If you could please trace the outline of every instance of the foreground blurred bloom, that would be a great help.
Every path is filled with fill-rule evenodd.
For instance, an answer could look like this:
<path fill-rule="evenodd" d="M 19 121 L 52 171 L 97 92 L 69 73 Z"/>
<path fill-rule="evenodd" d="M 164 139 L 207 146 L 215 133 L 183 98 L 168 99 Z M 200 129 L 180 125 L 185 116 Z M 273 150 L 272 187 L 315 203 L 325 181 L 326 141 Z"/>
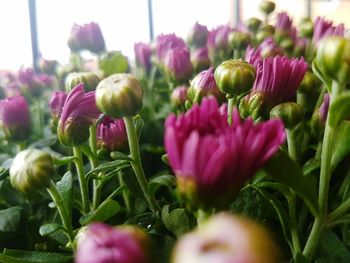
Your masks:
<path fill-rule="evenodd" d="M 169 34 L 163 35 L 165 34 L 160 34 L 156 39 L 156 53 L 158 61 L 162 63 L 164 60 L 167 54 L 170 50 L 179 49 L 187 49 L 187 46 L 185 42 L 182 38 L 178 37 L 174 34 Z"/>
<path fill-rule="evenodd" d="M 96 103 L 99 109 L 104 113 L 110 116 L 115 118 L 119 118 L 127 116 L 133 116 L 137 114 L 140 110 L 142 108 L 143 92 L 142 86 L 136 78 L 130 74 L 120 73 L 122 74 L 114 74 L 106 78 L 101 81 L 96 89 Z"/>
<path fill-rule="evenodd" d="M 29 130 L 30 132 L 30 115 L 28 103 L 24 97 L 19 95 L 0 100 L 0 124 L 6 138 L 10 140 L 17 141 L 22 141 L 28 138 Z"/>
<path fill-rule="evenodd" d="M 172 168 L 177 178 L 179 191 L 186 196 L 194 203 L 224 206 L 228 204 L 246 182 L 269 158 L 273 156 L 285 139 L 284 127 L 280 120 L 272 120 L 255 125 L 251 119 L 241 120 L 237 111 L 234 112 L 232 125 L 228 125 L 226 111 L 221 111 L 215 98 L 203 99 L 201 106 L 195 105 L 187 112 L 177 117 L 173 114 L 168 117 L 165 124 L 165 148 Z"/>
<path fill-rule="evenodd" d="M 324 18 L 320 17 L 317 17 L 314 23 L 314 26 L 313 41 L 316 45 L 317 44 L 324 38 L 331 36 L 344 36 L 345 29 L 343 24 L 340 24 L 336 26 L 334 26 L 332 21 L 329 21 Z"/>
<path fill-rule="evenodd" d="M 173 49 L 168 52 L 164 60 L 164 68 L 166 73 L 171 80 L 181 82 L 185 81 L 189 79 L 192 73 L 193 67 L 192 69 L 192 64 L 191 62 L 189 53 L 187 49 Z"/>
<path fill-rule="evenodd" d="M 98 24 L 94 22 L 90 22 L 92 23 L 82 25 L 74 24 L 72 28 L 70 37 L 68 41 L 68 45 L 71 51 L 76 51 L 87 50 L 91 52 L 99 54 L 105 51 L 105 42 L 103 37 L 102 32 Z"/>
<path fill-rule="evenodd" d="M 10 179 L 12 186 L 22 192 L 27 193 L 34 191 L 37 191 L 43 188 L 49 187 L 50 182 L 55 173 L 53 160 L 50 154 L 37 149 L 32 148 L 19 152 L 15 157 L 10 168 Z"/>
<path fill-rule="evenodd" d="M 75 72 L 69 74 L 66 79 L 66 84 L 65 88 L 67 92 L 70 92 L 73 88 L 82 83 L 84 84 L 84 90 L 87 92 L 95 90 L 100 80 L 100 79 L 96 74 L 89 72 Z"/>
<path fill-rule="evenodd" d="M 88 226 L 88 228 L 84 234 L 79 238 L 75 263 L 113 263 L 117 262 L 126 263 L 143 263 L 150 262 L 149 257 L 149 240 L 145 233 L 140 229 L 131 226 L 125 227 L 111 227 L 105 224 L 99 223 L 95 223 Z"/>
<path fill-rule="evenodd" d="M 189 32 L 187 38 L 188 43 L 196 47 L 204 47 L 206 43 L 209 32 L 206 26 L 202 25 L 197 22 L 192 26 L 192 27 Z"/>
<path fill-rule="evenodd" d="M 187 87 L 184 85 L 183 85 L 175 88 L 172 92 L 170 98 L 170 100 L 173 106 L 178 107 L 184 106 L 187 99 L 188 91 Z"/>
<path fill-rule="evenodd" d="M 193 103 L 200 103 L 203 97 L 213 96 L 218 100 L 222 102 L 225 98 L 225 95 L 219 90 L 214 77 L 214 69 L 215 68 L 211 67 L 207 70 L 205 70 L 201 72 L 191 81 L 190 86 L 188 90 L 188 96 L 189 100 Z"/>
<path fill-rule="evenodd" d="M 123 119 L 114 119 L 106 115 L 98 126 L 96 132 L 97 140 L 97 144 L 102 148 L 106 149 L 110 151 L 124 151 L 128 143 L 126 128 Z"/>
<path fill-rule="evenodd" d="M 149 71 L 151 67 L 151 58 L 152 50 L 150 45 L 140 42 L 139 43 L 135 43 L 134 46 L 135 60 L 137 65 L 145 70 L 145 72 L 149 72 Z"/>
<path fill-rule="evenodd" d="M 39 96 L 44 92 L 45 88 L 51 87 L 53 83 L 53 82 L 52 78 L 48 75 L 44 74 L 36 74 L 31 68 L 27 68 L 25 69 L 21 69 L 18 74 L 18 77 L 25 89 L 24 92 L 30 94 L 35 97 Z"/>
<path fill-rule="evenodd" d="M 58 137 L 61 142 L 62 143 L 69 146 L 74 146 L 79 145 L 83 143 L 88 139 L 89 135 L 89 127 L 98 117 L 100 113 L 96 106 L 95 99 L 95 92 L 91 92 L 85 93 L 83 84 L 79 84 L 69 93 L 66 99 L 63 107 L 58 125 L 57 132 Z"/>
<path fill-rule="evenodd" d="M 280 253 L 276 245 L 268 232 L 263 226 L 245 218 L 236 216 L 226 213 L 221 213 L 214 216 L 207 221 L 200 225 L 198 229 L 186 235 L 179 239 L 172 254 L 172 263 L 262 263 L 276 263 L 280 262 Z"/>

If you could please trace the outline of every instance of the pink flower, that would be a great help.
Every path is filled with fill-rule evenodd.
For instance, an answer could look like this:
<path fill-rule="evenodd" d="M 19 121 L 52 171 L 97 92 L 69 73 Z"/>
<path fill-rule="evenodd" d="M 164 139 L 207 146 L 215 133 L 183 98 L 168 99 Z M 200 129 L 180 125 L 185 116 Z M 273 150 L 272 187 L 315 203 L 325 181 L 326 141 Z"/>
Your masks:
<path fill-rule="evenodd" d="M 198 72 L 209 68 L 211 64 L 210 59 L 208 55 L 208 51 L 206 47 L 202 48 L 200 48 L 195 50 L 192 52 L 191 53 L 191 62 L 195 71 Z"/>
<path fill-rule="evenodd" d="M 332 21 L 329 21 L 324 18 L 320 17 L 317 17 L 314 23 L 314 27 L 313 40 L 316 45 L 322 39 L 329 36 L 344 36 L 345 28 L 344 29 L 344 24 L 340 24 L 336 26 L 334 26 Z"/>
<path fill-rule="evenodd" d="M 98 145 L 110 151 L 121 151 L 125 150 L 126 146 L 127 146 L 128 142 L 125 124 L 122 118 L 118 119 L 114 119 L 108 116 L 105 116 L 102 121 L 98 126 L 96 131 L 97 141 Z"/>
<path fill-rule="evenodd" d="M 181 82 L 183 81 L 187 81 L 190 77 L 192 73 L 193 67 L 192 69 L 192 64 L 190 60 L 190 56 L 188 50 L 186 49 L 171 49 L 173 50 L 169 50 L 165 58 L 164 63 L 164 67 L 165 71 L 172 80 Z"/>
<path fill-rule="evenodd" d="M 329 106 L 330 102 L 330 96 L 328 93 L 324 94 L 324 96 L 323 101 L 319 109 L 320 114 L 321 118 L 321 121 L 322 119 L 323 123 L 325 123 L 328 115 Z"/>
<path fill-rule="evenodd" d="M 51 113 L 53 117 L 58 119 L 60 116 L 65 102 L 68 95 L 66 92 L 61 91 L 57 91 L 53 93 L 50 100 L 50 105 Z"/>
<path fill-rule="evenodd" d="M 283 31 L 290 31 L 292 28 L 292 20 L 286 12 L 281 12 L 277 14 L 277 19 L 276 26 L 275 24 L 276 29 Z"/>
<path fill-rule="evenodd" d="M 87 230 L 78 241 L 78 245 L 75 263 L 113 263 L 117 262 L 124 263 L 144 263 L 149 262 L 147 252 L 145 251 L 147 236 L 142 231 L 132 227 L 116 227 L 114 228 L 102 223 L 96 223 L 89 225 Z"/>
<path fill-rule="evenodd" d="M 25 140 L 28 136 L 30 129 L 30 115 L 28 103 L 24 97 L 19 95 L 0 100 L 0 124 L 6 137 L 10 140 L 19 141 Z"/>
<path fill-rule="evenodd" d="M 185 42 L 182 38 L 178 37 L 174 34 L 162 34 L 156 37 L 156 49 L 157 59 L 162 63 L 166 57 L 168 52 L 172 50 L 179 49 L 186 49 L 187 51 L 187 46 Z"/>
<path fill-rule="evenodd" d="M 82 83 L 73 88 L 73 89 L 68 95 L 64 103 L 57 129 L 57 133 L 60 140 L 63 144 L 71 146 L 72 145 L 78 145 L 84 143 L 88 139 L 89 135 L 89 126 L 97 119 L 100 114 L 95 102 L 95 92 L 93 91 L 86 93 L 84 91 L 84 86 Z"/>
<path fill-rule="evenodd" d="M 285 139 L 284 127 L 282 121 L 278 119 L 270 120 L 255 125 L 251 119 L 241 120 L 237 109 L 233 115 L 233 123 L 230 127 L 227 121 L 227 114 L 221 111 L 215 98 L 208 98 L 203 100 L 201 106 L 195 105 L 188 111 L 177 117 L 173 114 L 166 119 L 165 128 L 165 148 L 172 168 L 177 178 L 179 191 L 188 196 L 196 196 L 200 203 L 220 205 L 227 205 L 238 192 L 247 180 L 273 156 Z"/>
<path fill-rule="evenodd" d="M 176 107 L 179 107 L 184 106 L 187 99 L 187 90 L 188 88 L 184 85 L 183 85 L 175 88 L 171 94 L 170 99 L 171 103 Z"/>
<path fill-rule="evenodd" d="M 268 37 L 256 48 L 254 48 L 250 46 L 248 46 L 245 54 L 245 60 L 256 67 L 258 63 L 262 61 L 264 57 L 274 56 L 283 54 L 283 50 L 280 48 L 278 46 L 272 37 Z"/>
<path fill-rule="evenodd" d="M 147 44 L 139 42 L 134 44 L 134 50 L 136 63 L 141 67 L 147 72 L 149 72 L 151 65 L 151 59 L 150 61 L 152 51 L 151 46 Z"/>
<path fill-rule="evenodd" d="M 31 95 L 37 97 L 41 95 L 45 89 L 46 88 L 51 87 L 53 83 L 53 81 L 52 77 L 46 74 L 42 74 L 36 73 L 31 68 L 27 68 L 25 69 L 21 69 L 18 74 L 19 81 L 20 81 L 22 85 L 26 88 Z"/>
<path fill-rule="evenodd" d="M 196 22 L 192 27 L 189 32 L 187 38 L 188 42 L 196 47 L 204 47 L 206 43 L 209 31 L 208 33 L 208 31 L 207 27 Z"/>

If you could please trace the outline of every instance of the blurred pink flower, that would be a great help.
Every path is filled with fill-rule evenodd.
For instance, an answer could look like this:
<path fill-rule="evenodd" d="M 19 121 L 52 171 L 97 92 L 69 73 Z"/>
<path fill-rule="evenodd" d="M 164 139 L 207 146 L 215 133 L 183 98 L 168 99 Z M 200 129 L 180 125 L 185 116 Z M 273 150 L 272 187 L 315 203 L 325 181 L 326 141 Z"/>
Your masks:
<path fill-rule="evenodd" d="M 138 66 L 142 67 L 146 72 L 149 72 L 151 65 L 151 58 L 152 50 L 150 45 L 140 42 L 139 43 L 135 43 L 134 46 L 135 59 Z"/>
<path fill-rule="evenodd" d="M 344 24 L 340 23 L 342 24 L 336 25 L 338 26 L 333 25 L 333 22 L 325 19 L 326 18 L 321 17 L 317 17 L 314 23 L 314 27 L 313 40 L 314 43 L 318 44 L 320 40 L 326 37 L 331 36 L 344 36 L 345 31 Z"/>

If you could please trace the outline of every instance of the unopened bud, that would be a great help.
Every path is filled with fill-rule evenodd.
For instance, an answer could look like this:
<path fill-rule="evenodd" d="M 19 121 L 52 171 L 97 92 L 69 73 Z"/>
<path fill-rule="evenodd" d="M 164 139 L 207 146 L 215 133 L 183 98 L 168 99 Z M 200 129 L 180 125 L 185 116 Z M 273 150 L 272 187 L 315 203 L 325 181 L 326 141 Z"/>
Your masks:
<path fill-rule="evenodd" d="M 275 9 L 275 3 L 271 1 L 263 0 L 265 1 L 262 1 L 259 5 L 259 7 L 260 11 L 267 15 L 268 15 L 274 11 Z"/>
<path fill-rule="evenodd" d="M 270 111 L 270 117 L 273 118 L 280 118 L 283 122 L 286 128 L 290 129 L 294 128 L 297 124 L 301 122 L 304 116 L 304 111 L 301 105 L 298 104 L 294 102 L 286 102 L 288 103 L 283 103 L 276 106 Z"/>
<path fill-rule="evenodd" d="M 96 74 L 88 72 L 74 72 L 76 73 L 71 73 L 67 76 L 66 81 L 66 91 L 69 92 L 76 86 L 81 83 L 83 83 L 85 92 L 87 92 L 95 90 L 100 80 L 100 79 Z"/>

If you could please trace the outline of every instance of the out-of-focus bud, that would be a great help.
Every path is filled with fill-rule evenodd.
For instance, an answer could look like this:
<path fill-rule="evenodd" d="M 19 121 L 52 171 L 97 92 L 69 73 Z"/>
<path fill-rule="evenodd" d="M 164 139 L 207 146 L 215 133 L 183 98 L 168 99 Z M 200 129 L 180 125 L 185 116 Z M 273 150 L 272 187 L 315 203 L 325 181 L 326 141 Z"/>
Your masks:
<path fill-rule="evenodd" d="M 39 66 L 41 71 L 47 74 L 54 75 L 59 64 L 58 61 L 54 60 L 50 60 L 42 59 L 39 62 Z"/>
<path fill-rule="evenodd" d="M 170 99 L 171 103 L 174 107 L 179 108 L 185 105 L 186 99 L 187 101 L 187 88 L 184 84 L 183 86 L 179 86 L 174 89 L 171 94 Z"/>
<path fill-rule="evenodd" d="M 292 52 L 295 47 L 295 43 L 294 42 L 291 38 L 288 37 L 283 39 L 280 42 L 280 46 L 287 52 Z"/>
<path fill-rule="evenodd" d="M 286 102 L 288 103 L 283 103 L 276 106 L 270 111 L 270 118 L 280 118 L 283 122 L 286 128 L 290 129 L 294 128 L 297 124 L 301 122 L 304 116 L 304 111 L 301 105 L 298 104 L 294 102 Z"/>
<path fill-rule="evenodd" d="M 262 22 L 260 19 L 253 17 L 251 18 L 249 18 L 246 22 L 246 26 L 247 24 L 248 29 L 254 33 L 256 33 L 260 27 Z"/>
<path fill-rule="evenodd" d="M 5 135 L 8 140 L 17 141 L 23 141 L 28 138 L 28 135 L 30 131 L 30 115 L 28 103 L 24 97 L 19 95 L 0 100 L 0 125 Z"/>
<path fill-rule="evenodd" d="M 314 24 L 310 18 L 304 18 L 300 21 L 299 25 L 298 30 L 300 37 L 311 38 L 312 38 L 314 30 Z"/>
<path fill-rule="evenodd" d="M 350 40 L 345 38 L 336 36 L 325 38 L 320 41 L 315 58 L 315 62 L 324 76 L 325 77 L 336 81 L 343 84 L 350 82 Z"/>
<path fill-rule="evenodd" d="M 263 0 L 259 5 L 259 7 L 260 11 L 266 15 L 268 15 L 274 11 L 275 9 L 275 3 L 271 1 Z"/>
<path fill-rule="evenodd" d="M 26 193 L 38 191 L 38 190 L 49 187 L 50 182 L 55 172 L 53 160 L 51 155 L 47 153 L 37 149 L 32 148 L 19 152 L 15 157 L 10 168 L 10 179 L 12 186 L 22 192 Z"/>
<path fill-rule="evenodd" d="M 84 84 L 84 90 L 87 92 L 95 90 L 97 86 L 100 81 L 100 79 L 96 74 L 89 72 L 75 72 L 69 74 L 66 79 L 66 85 L 65 87 L 67 92 L 69 92 L 75 87 L 79 84 L 82 83 Z"/>
<path fill-rule="evenodd" d="M 251 44 L 251 39 L 250 34 L 237 31 L 234 31 L 230 33 L 228 38 L 229 40 L 229 42 L 232 48 L 241 50 L 246 49 L 249 44 Z"/>
<path fill-rule="evenodd" d="M 206 26 L 202 25 L 197 22 L 196 22 L 190 30 L 187 37 L 187 41 L 189 44 L 194 46 L 198 48 L 200 47 L 204 47 L 206 43 L 208 36 L 209 32 Z"/>
<path fill-rule="evenodd" d="M 214 76 L 219 89 L 224 93 L 230 96 L 238 96 L 251 89 L 255 80 L 256 75 L 256 71 L 254 67 L 249 63 L 239 59 L 240 60 L 228 60 L 223 62 L 219 65 L 215 71 Z"/>
<path fill-rule="evenodd" d="M 276 263 L 280 262 L 280 253 L 278 248 L 272 238 L 270 233 L 261 225 L 243 217 L 235 216 L 228 213 L 220 213 L 212 217 L 205 222 L 196 230 L 180 238 L 175 246 L 172 255 L 172 263 L 201 263 L 206 262 L 225 263 L 230 262 L 269 263 Z"/>
<path fill-rule="evenodd" d="M 151 58 L 152 50 L 151 45 L 144 43 L 140 42 L 134 44 L 135 61 L 137 65 L 137 66 L 141 67 L 146 73 L 150 71 L 151 65 Z"/>
<path fill-rule="evenodd" d="M 210 58 L 209 57 L 207 48 L 199 48 L 201 49 L 196 49 L 195 51 L 191 53 L 191 61 L 193 68 L 195 72 L 199 72 L 201 71 L 209 68 L 211 64 Z"/>
<path fill-rule="evenodd" d="M 57 127 L 63 108 L 65 101 L 68 95 L 66 92 L 61 91 L 57 91 L 53 93 L 50 100 L 50 105 L 52 121 L 51 125 L 52 130 L 55 132 L 57 131 Z"/>
<path fill-rule="evenodd" d="M 130 74 L 120 73 L 122 74 L 114 74 L 102 80 L 98 85 L 96 89 L 96 103 L 98 108 L 104 113 L 114 118 L 121 118 L 127 116 L 133 116 L 137 114 L 140 110 L 142 108 L 143 92 L 142 86 L 136 78 Z"/>
<path fill-rule="evenodd" d="M 23 85 L 22 89 L 22 93 L 29 94 L 34 97 L 40 97 L 44 91 L 52 86 L 53 82 L 52 77 L 46 74 L 42 73 L 35 73 L 32 68 L 27 68 L 25 69 L 21 69 L 18 74 L 18 77 L 20 81 Z"/>
<path fill-rule="evenodd" d="M 102 57 L 99 61 L 99 68 L 103 76 L 103 77 L 107 77 L 113 74 L 120 73 L 124 73 L 128 72 L 129 68 L 129 64 L 127 58 L 119 51 L 111 51 L 102 56 Z"/>
<path fill-rule="evenodd" d="M 323 101 L 320 107 L 316 110 L 312 116 L 310 124 L 311 128 L 311 132 L 313 136 L 317 138 L 318 140 L 322 140 L 323 136 L 324 129 L 328 113 L 330 101 L 330 97 L 328 93 L 327 92 L 324 96 Z"/>
<path fill-rule="evenodd" d="M 191 61 L 189 53 L 187 49 L 174 49 L 170 51 L 169 51 L 166 56 L 164 62 L 164 69 L 169 78 L 174 81 L 181 82 L 186 82 L 191 76 L 193 70 Z"/>
<path fill-rule="evenodd" d="M 87 230 L 81 235 L 77 243 L 76 263 L 96 263 L 117 262 L 140 263 L 144 263 L 151 262 L 151 241 L 143 230 L 133 226 L 127 226 L 111 227 L 102 223 L 94 223 L 89 225 Z"/>
<path fill-rule="evenodd" d="M 321 83 L 319 79 L 312 73 L 308 72 L 307 71 L 297 91 L 297 100 L 298 104 L 302 105 L 304 109 L 306 114 L 312 112 L 314 108 L 318 98 L 320 91 Z"/>
<path fill-rule="evenodd" d="M 253 91 L 248 95 L 243 98 L 240 102 L 239 109 L 242 116 L 242 117 L 246 118 L 250 115 L 254 120 L 261 119 L 267 119 L 271 107 L 268 102 L 268 99 L 266 94 L 260 91 Z"/>
<path fill-rule="evenodd" d="M 218 89 L 214 76 L 214 69 L 215 68 L 211 67 L 209 69 L 201 72 L 190 82 L 190 86 L 188 90 L 188 99 L 193 103 L 200 103 L 201 101 L 204 97 L 213 96 L 220 102 L 223 102 L 225 99 L 225 95 Z"/>
<path fill-rule="evenodd" d="M 273 36 L 275 32 L 275 28 L 271 25 L 264 25 L 263 27 L 258 30 L 256 34 L 256 38 L 259 43 L 263 42 L 266 38 L 271 37 Z"/>

